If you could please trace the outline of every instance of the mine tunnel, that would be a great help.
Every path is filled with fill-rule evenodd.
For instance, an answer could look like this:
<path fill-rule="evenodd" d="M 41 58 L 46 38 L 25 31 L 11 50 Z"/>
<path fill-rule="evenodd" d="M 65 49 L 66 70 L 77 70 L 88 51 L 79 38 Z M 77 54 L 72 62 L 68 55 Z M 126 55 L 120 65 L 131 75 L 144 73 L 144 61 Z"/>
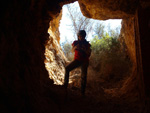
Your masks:
<path fill-rule="evenodd" d="M 77 113 L 75 112 L 84 113 L 82 112 L 88 113 L 92 112 L 95 113 L 99 112 L 106 113 L 146 113 L 150 112 L 149 106 L 150 102 L 150 87 L 149 89 L 150 81 L 150 66 L 149 61 L 150 55 L 149 51 L 150 47 L 149 43 L 150 41 L 149 37 L 150 33 L 150 2 L 147 0 L 132 0 L 128 1 L 124 0 L 95 0 L 91 1 L 87 0 L 78 0 L 81 11 L 85 17 L 101 20 L 114 19 L 122 19 L 121 38 L 125 45 L 126 45 L 128 58 L 132 62 L 131 71 L 127 78 L 118 89 L 106 89 L 108 90 L 99 89 L 99 93 L 95 90 L 96 97 L 91 94 L 85 98 L 81 98 L 77 91 L 68 90 L 67 100 L 65 100 L 66 96 L 66 92 L 61 85 L 55 85 L 58 84 L 62 84 L 61 82 L 63 78 L 60 71 L 64 72 L 63 68 L 67 60 L 64 55 L 59 45 L 59 30 L 58 30 L 62 6 L 66 4 L 75 2 L 77 0 L 58 0 L 52 1 L 48 0 L 26 1 L 10 0 L 12 1 L 1 1 L 1 8 L 0 12 L 1 16 L 0 21 L 1 21 L 0 40 L 0 50 L 1 48 L 0 59 L 1 64 L 0 73 L 0 87 L 1 91 L 0 96 L 0 113 L 7 113 L 14 112 L 31 113 L 29 112 L 46 113 L 50 112 L 57 113 Z M 46 71 L 48 67 L 52 70 L 50 72 Z M 52 62 L 48 65 L 46 65 L 47 62 Z M 49 34 L 47 33 L 49 28 Z"/>

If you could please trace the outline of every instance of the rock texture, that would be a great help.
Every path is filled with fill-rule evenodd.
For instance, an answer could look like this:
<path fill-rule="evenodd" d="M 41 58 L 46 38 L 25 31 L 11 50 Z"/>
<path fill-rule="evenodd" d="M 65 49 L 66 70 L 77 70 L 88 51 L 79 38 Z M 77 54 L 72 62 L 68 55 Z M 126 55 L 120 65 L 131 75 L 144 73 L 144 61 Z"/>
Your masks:
<path fill-rule="evenodd" d="M 46 69 L 48 70 L 50 79 L 52 79 L 53 80 L 55 84 L 60 85 L 60 84 L 62 85 L 64 80 L 64 76 L 65 68 L 64 68 L 67 61 L 67 60 L 60 46 L 59 41 L 60 39 L 59 34 L 60 36 L 59 29 L 59 23 L 62 16 L 62 13 L 59 14 L 59 15 L 50 22 L 50 26 L 48 30 L 49 34 L 50 34 L 49 39 L 46 45 L 45 55 L 46 59 L 45 61 Z"/>
<path fill-rule="evenodd" d="M 10 0 L 6 1 L 0 1 L 1 6 L 0 9 L 0 63 L 0 101 L 0 113 L 8 113 L 12 112 L 19 113 L 28 113 L 32 112 L 41 113 L 54 112 L 52 113 L 60 112 L 61 107 L 57 100 L 59 96 L 61 88 L 53 85 L 53 81 L 49 79 L 49 75 L 44 63 L 46 54 L 46 60 L 52 61 L 62 59 L 60 65 L 63 65 L 65 61 L 65 58 L 61 56 L 64 53 L 60 53 L 58 46 L 59 42 L 59 37 L 55 35 L 54 31 L 57 31 L 58 21 L 55 22 L 55 20 L 61 12 L 61 8 L 63 4 L 74 2 L 76 0 L 57 0 L 53 1 L 49 0 Z M 88 17 L 91 18 L 104 20 L 105 19 L 121 18 L 125 19 L 123 25 L 127 30 L 129 26 L 133 30 L 124 32 L 125 42 L 127 45 L 129 56 L 132 61 L 134 66 L 132 75 L 131 76 L 132 79 L 128 80 L 122 90 L 127 99 L 133 97 L 133 100 L 139 99 L 139 102 L 141 102 L 144 94 L 142 83 L 147 86 L 149 86 L 148 78 L 145 84 L 144 84 L 141 76 L 145 77 L 149 67 L 148 63 L 146 63 L 146 60 L 142 59 L 140 55 L 145 58 L 149 61 L 147 57 L 147 51 L 149 47 L 148 42 L 150 42 L 146 37 L 149 35 L 142 36 L 145 32 L 144 30 L 145 26 L 141 26 L 145 19 L 139 16 L 142 15 L 142 12 L 147 12 L 148 15 L 150 6 L 148 1 L 142 2 L 142 8 L 141 5 L 141 1 L 137 0 L 91 0 L 78 0 L 83 14 Z M 50 38 L 47 32 L 49 27 L 49 22 L 53 20 L 52 27 L 56 24 L 56 28 L 51 28 Z M 134 29 L 132 22 L 135 15 L 137 20 L 137 25 Z M 136 32 L 137 34 L 134 38 L 133 29 L 139 30 L 140 34 Z M 142 42 L 142 46 L 133 42 L 137 40 Z M 60 64 L 57 64 L 51 68 L 55 76 L 54 67 Z M 147 24 L 149 19 L 147 16 L 145 22 Z M 48 52 L 50 52 L 50 58 L 47 57 Z M 141 60 L 145 62 L 141 65 Z M 146 6 L 148 10 L 144 10 Z M 145 28 L 149 30 L 149 26 Z M 132 33 L 128 38 L 128 34 Z M 138 53 L 142 50 L 142 54 Z M 144 73 L 142 73 L 142 69 L 144 69 Z M 133 87 L 129 87 L 131 83 Z M 141 40 L 140 37 L 141 37 L 145 40 Z M 138 34 L 140 38 L 137 39 Z M 147 35 L 149 33 L 146 31 Z M 60 54 L 55 54 L 58 52 Z M 143 44 L 146 43 L 146 46 Z M 48 65 L 52 65 L 51 63 Z"/>
<path fill-rule="evenodd" d="M 89 0 L 79 0 L 79 2 L 83 15 L 88 16 L 90 18 L 98 19 L 102 20 L 109 19 L 119 19 L 117 18 L 122 19 L 127 18 L 134 15 L 135 13 L 136 7 L 137 9 L 138 3 L 140 1 L 136 0 L 91 0 L 93 1 Z"/>

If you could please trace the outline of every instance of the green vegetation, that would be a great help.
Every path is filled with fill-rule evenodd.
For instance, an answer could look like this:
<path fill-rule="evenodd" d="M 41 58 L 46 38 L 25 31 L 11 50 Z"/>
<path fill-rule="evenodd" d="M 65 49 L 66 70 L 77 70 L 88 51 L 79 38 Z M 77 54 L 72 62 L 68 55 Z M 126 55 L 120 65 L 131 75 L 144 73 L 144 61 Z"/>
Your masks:
<path fill-rule="evenodd" d="M 113 78 L 117 80 L 121 79 L 129 70 L 130 65 L 129 60 L 126 56 L 127 56 L 125 52 L 124 53 L 121 47 L 120 43 L 118 39 L 118 37 L 110 37 L 108 33 L 104 33 L 106 34 L 102 36 L 103 37 L 99 39 L 98 36 L 96 36 L 91 40 L 92 50 L 92 54 L 90 60 L 90 66 L 97 71 L 99 71 L 102 78 L 107 79 Z"/>
<path fill-rule="evenodd" d="M 91 41 L 92 54 L 91 59 L 94 64 L 95 64 L 99 63 L 98 64 L 103 61 L 105 60 L 107 62 L 112 59 L 112 58 L 117 56 L 121 54 L 122 54 L 120 48 L 120 42 L 119 42 L 117 37 L 110 37 L 108 33 L 106 31 L 105 35 L 101 36 L 103 37 L 99 39 L 98 36 L 95 36 Z"/>

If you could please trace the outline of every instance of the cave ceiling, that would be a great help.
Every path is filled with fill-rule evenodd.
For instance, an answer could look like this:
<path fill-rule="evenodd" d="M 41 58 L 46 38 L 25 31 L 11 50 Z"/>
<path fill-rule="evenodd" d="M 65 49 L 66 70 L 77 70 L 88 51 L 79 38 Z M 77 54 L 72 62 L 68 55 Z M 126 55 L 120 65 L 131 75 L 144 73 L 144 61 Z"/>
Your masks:
<path fill-rule="evenodd" d="M 95 19 L 103 20 L 110 19 L 123 19 L 133 16 L 135 13 L 135 11 L 138 5 L 138 0 L 78 0 L 81 10 L 84 16 Z"/>

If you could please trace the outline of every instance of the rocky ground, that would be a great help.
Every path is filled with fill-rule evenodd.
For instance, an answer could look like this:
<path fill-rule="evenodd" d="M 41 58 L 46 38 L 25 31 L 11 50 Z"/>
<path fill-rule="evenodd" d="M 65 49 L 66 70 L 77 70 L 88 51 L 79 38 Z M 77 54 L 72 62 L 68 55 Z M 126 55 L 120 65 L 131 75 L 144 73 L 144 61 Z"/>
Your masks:
<path fill-rule="evenodd" d="M 75 81 L 70 84 L 67 90 L 60 85 L 55 85 L 56 88 L 51 89 L 54 93 L 54 101 L 55 101 L 57 106 L 60 106 L 57 109 L 59 113 L 140 113 L 141 109 L 138 103 L 131 103 L 127 98 L 123 98 L 118 95 L 116 93 L 119 88 L 122 84 L 123 81 L 121 81 L 113 85 L 111 85 L 115 82 L 107 82 L 103 80 L 98 81 L 100 82 L 95 83 L 97 86 L 95 86 L 95 89 L 91 86 L 92 85 L 87 83 L 86 96 L 84 97 L 81 95 L 80 90 L 80 71 L 81 70 L 77 69 L 70 73 L 73 75 L 76 75 L 74 76 L 75 77 L 71 76 L 72 80 L 75 80 L 76 78 L 76 83 Z M 49 88 L 47 88 L 46 93 L 48 99 L 48 95 L 51 95 L 49 91 Z M 57 97 L 56 98 L 58 99 L 55 99 L 55 96 Z M 55 95 L 56 94 L 57 94 L 57 96 Z"/>
<path fill-rule="evenodd" d="M 81 93 L 80 95 L 80 89 L 78 88 L 70 88 L 67 90 L 66 90 L 61 86 L 57 86 L 57 93 L 59 92 L 59 98 L 58 98 L 55 100 L 57 105 L 59 106 L 58 111 L 60 113 L 139 113 L 139 110 L 138 105 L 137 107 L 135 103 L 128 103 L 127 101 L 123 101 L 123 99 L 115 97 L 112 97 L 112 96 L 105 93 L 100 94 L 96 94 L 100 96 L 96 96 L 91 93 L 87 92 L 85 97 L 82 97 Z M 98 93 L 100 93 L 99 91 Z M 61 90 L 58 90 L 59 89 Z"/>

